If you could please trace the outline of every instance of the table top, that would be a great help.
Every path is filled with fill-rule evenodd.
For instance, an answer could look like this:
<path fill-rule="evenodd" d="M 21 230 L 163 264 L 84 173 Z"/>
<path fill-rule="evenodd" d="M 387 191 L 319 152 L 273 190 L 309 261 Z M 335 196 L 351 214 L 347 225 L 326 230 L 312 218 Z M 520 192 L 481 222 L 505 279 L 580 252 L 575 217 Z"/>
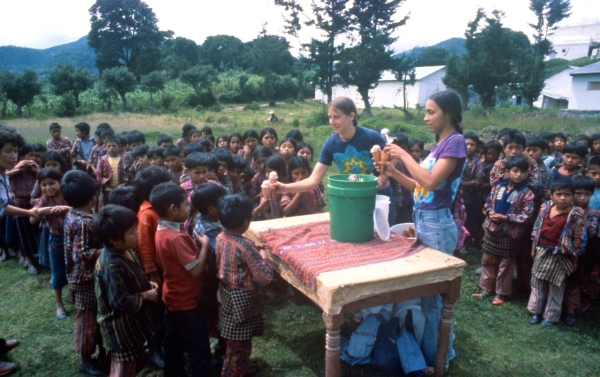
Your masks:
<path fill-rule="evenodd" d="M 449 281 L 462 276 L 466 263 L 462 260 L 436 250 L 427 247 L 412 255 L 387 262 L 366 265 L 321 273 L 317 279 L 317 289 L 314 291 L 304 284 L 300 280 L 281 259 L 273 254 L 269 254 L 271 260 L 276 264 L 281 275 L 284 279 L 301 291 L 318 305 L 328 314 L 339 314 L 345 305 L 376 295 L 393 292 L 428 284 Z M 262 242 L 257 232 L 265 231 L 270 228 L 275 229 L 296 225 L 329 220 L 329 213 L 300 216 L 272 220 L 253 222 L 247 236 L 255 241 Z"/>

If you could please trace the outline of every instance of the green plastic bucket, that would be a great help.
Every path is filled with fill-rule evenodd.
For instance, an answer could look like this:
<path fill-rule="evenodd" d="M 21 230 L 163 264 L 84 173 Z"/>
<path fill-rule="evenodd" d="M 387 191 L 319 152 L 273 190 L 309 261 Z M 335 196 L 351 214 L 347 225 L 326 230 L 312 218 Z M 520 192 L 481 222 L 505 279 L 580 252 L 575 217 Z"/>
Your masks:
<path fill-rule="evenodd" d="M 349 174 L 330 175 L 327 190 L 329 201 L 328 203 L 330 215 L 330 235 L 332 239 L 340 242 L 357 243 L 367 242 L 374 237 L 373 230 L 374 226 L 373 215 L 375 204 L 376 195 L 378 190 L 377 183 L 377 177 L 366 175 L 355 175 L 363 181 L 352 182 L 348 180 Z"/>

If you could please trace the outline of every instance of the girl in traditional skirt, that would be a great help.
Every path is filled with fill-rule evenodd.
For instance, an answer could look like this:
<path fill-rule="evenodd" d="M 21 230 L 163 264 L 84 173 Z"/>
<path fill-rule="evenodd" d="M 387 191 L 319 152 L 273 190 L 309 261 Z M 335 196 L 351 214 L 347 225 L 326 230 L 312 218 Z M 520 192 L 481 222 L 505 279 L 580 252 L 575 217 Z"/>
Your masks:
<path fill-rule="evenodd" d="M 515 264 L 515 257 L 522 248 L 525 228 L 524 224 L 532 218 L 534 206 L 534 193 L 526 187 L 525 179 L 529 168 L 528 160 L 522 155 L 509 158 L 506 164 L 508 172 L 508 181 L 501 182 L 493 188 L 487 199 L 484 209 L 487 217 L 483 225 L 485 231 L 482 248 L 483 252 L 482 263 L 483 269 L 478 286 L 483 290 L 473 296 L 477 298 L 483 298 L 495 292 L 496 296 L 492 302 L 493 305 L 502 305 L 506 297 L 512 295 L 512 275 Z"/>

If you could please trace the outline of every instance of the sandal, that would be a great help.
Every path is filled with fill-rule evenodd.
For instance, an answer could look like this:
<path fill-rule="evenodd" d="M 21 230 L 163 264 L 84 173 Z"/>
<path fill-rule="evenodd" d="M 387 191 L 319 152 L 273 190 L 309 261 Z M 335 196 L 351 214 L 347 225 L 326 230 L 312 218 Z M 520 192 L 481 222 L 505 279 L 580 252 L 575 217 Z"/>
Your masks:
<path fill-rule="evenodd" d="M 61 309 L 57 308 L 56 313 L 56 318 L 59 319 L 66 319 L 68 317 L 66 311 L 63 309 Z"/>
<path fill-rule="evenodd" d="M 479 293 L 473 294 L 473 297 L 476 298 L 481 299 L 485 298 L 489 296 L 489 292 L 487 290 L 483 290 Z"/>
<path fill-rule="evenodd" d="M 496 295 L 492 302 L 492 305 L 499 306 L 503 304 L 504 302 L 503 296 L 501 295 Z"/>

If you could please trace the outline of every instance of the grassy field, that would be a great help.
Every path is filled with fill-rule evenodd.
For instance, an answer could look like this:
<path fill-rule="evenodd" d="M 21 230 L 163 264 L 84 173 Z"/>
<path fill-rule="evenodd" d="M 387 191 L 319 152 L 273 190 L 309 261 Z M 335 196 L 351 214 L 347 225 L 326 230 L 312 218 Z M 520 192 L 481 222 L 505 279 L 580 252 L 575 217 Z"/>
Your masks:
<path fill-rule="evenodd" d="M 455 325 L 457 358 L 450 364 L 449 376 L 598 376 L 600 364 L 600 330 L 598 326 L 600 304 L 595 300 L 590 310 L 578 316 L 578 324 L 571 328 L 561 325 L 550 328 L 528 325 L 527 298 L 523 293 L 518 293 L 502 307 L 493 307 L 489 301 L 476 301 L 470 296 L 476 291 L 477 277 L 471 273 L 480 260 L 480 254 L 475 252 L 467 257 L 468 266 L 463 281 L 461 296 L 456 306 Z M 12 259 L 0 264 L 0 336 L 21 339 L 22 345 L 9 353 L 9 360 L 18 361 L 22 367 L 14 376 L 79 376 L 77 369 L 77 360 L 72 347 L 72 335 L 74 324 L 74 308 L 68 304 L 69 319 L 62 321 L 55 320 L 53 295 L 48 283 L 51 274 L 47 271 L 32 277 Z M 160 133 L 167 133 L 177 138 L 183 123 L 188 122 L 201 126 L 210 125 L 216 135 L 249 129 L 259 130 L 264 127 L 268 112 L 273 109 L 286 123 L 275 126 L 281 139 L 297 123 L 306 140 L 314 146 L 317 154 L 324 140 L 332 132 L 327 124 L 322 104 L 307 101 L 261 108 L 256 111 L 244 111 L 234 106 L 219 112 L 198 112 L 191 110 L 173 115 L 156 116 L 128 113 L 95 114 L 76 118 L 13 119 L 0 122 L 16 127 L 30 142 L 45 142 L 48 138 L 48 125 L 52 122 L 61 123 L 66 136 L 74 137 L 73 125 L 81 121 L 87 122 L 93 127 L 102 122 L 109 122 L 118 132 L 137 129 L 145 133 L 150 145 Z M 307 301 L 293 302 L 281 296 L 265 300 L 266 334 L 254 341 L 252 365 L 260 368 L 260 376 L 324 376 L 324 330 L 319 309 Z M 512 127 L 532 131 L 563 131 L 573 136 L 580 133 L 600 132 L 599 121 L 562 119 L 549 112 L 529 112 L 508 108 L 489 111 L 475 107 L 464 115 L 465 130 L 492 135 L 500 127 Z M 360 123 L 373 128 L 389 128 L 393 131 L 403 131 L 432 143 L 433 139 L 422 122 L 423 112 L 411 112 L 412 118 L 408 120 L 401 111 L 391 109 L 374 109 L 374 118 L 363 117 Z M 383 376 L 368 366 L 354 368 L 342 363 L 344 376 Z M 157 377 L 163 373 L 148 365 L 140 375 Z M 350 316 L 343 325 L 343 334 L 349 336 L 353 326 Z"/>

